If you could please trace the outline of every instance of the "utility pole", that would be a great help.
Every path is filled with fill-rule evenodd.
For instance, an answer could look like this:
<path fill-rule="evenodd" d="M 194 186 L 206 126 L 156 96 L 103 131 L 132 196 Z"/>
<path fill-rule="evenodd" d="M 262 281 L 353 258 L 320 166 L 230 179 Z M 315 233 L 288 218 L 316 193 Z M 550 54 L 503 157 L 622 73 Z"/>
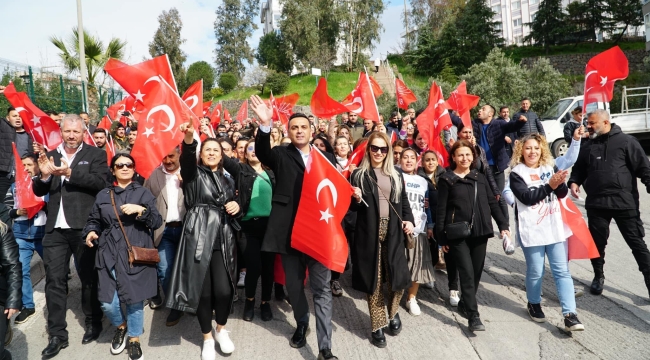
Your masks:
<path fill-rule="evenodd" d="M 409 31 L 408 18 L 407 5 L 406 0 L 404 0 L 404 15 L 406 31 L 405 35 L 406 47 L 406 48 L 404 49 L 408 51 L 409 47 L 409 35 L 410 37 Z"/>
<path fill-rule="evenodd" d="M 77 0 L 78 35 L 79 39 L 79 54 L 80 70 L 80 74 L 82 85 L 82 93 L 83 105 L 84 111 L 88 111 L 88 103 L 87 99 L 88 95 L 87 80 L 87 72 L 85 59 L 84 34 L 82 16 L 82 9 L 81 0 Z"/>

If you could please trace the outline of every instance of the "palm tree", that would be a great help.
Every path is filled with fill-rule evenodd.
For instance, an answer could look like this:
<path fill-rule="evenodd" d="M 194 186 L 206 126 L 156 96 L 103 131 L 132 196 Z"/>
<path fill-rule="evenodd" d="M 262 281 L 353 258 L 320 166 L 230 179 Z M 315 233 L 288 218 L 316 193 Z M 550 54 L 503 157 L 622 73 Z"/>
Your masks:
<path fill-rule="evenodd" d="M 98 96 L 97 86 L 101 86 L 103 84 L 97 84 L 98 77 L 101 73 L 105 64 L 109 58 L 115 58 L 119 60 L 123 59 L 126 42 L 116 38 L 112 38 L 106 47 L 101 39 L 84 31 L 84 46 L 87 72 L 89 112 L 91 118 L 97 118 Z M 79 35 L 77 27 L 72 29 L 72 34 L 68 39 L 67 43 L 61 38 L 54 36 L 50 37 L 50 42 L 60 50 L 60 57 L 68 73 L 71 73 L 80 71 L 79 53 Z"/>

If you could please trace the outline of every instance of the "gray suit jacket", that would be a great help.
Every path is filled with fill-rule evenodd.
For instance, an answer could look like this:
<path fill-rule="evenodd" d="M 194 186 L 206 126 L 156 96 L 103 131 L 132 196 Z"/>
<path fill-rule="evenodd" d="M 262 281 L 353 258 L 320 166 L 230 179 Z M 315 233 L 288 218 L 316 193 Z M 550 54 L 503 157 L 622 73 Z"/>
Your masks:
<path fill-rule="evenodd" d="M 162 169 L 162 165 L 153 171 L 149 178 L 145 180 L 144 185 L 145 188 L 149 189 L 156 199 L 156 208 L 162 217 L 163 225 L 154 231 L 154 245 L 157 247 L 161 241 L 166 224 L 167 213 L 168 209 L 168 201 L 166 187 L 166 176 Z M 178 206 L 181 219 L 184 217 L 186 210 L 184 204 L 184 196 L 182 186 L 180 186 L 178 194 Z"/>

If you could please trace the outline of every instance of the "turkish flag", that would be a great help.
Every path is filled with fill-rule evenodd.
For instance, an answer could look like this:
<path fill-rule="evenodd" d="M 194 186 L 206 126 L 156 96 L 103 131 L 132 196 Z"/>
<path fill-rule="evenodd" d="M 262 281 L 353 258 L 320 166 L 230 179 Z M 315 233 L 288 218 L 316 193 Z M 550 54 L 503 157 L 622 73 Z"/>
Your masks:
<path fill-rule="evenodd" d="M 437 153 L 439 163 L 443 166 L 448 166 L 448 155 L 445 147 L 440 138 L 440 132 L 451 124 L 451 120 L 447 111 L 442 94 L 441 88 L 434 82 L 430 88 L 428 106 L 417 118 L 418 128 L 426 142 L 429 149 Z"/>
<path fill-rule="evenodd" d="M 589 103 L 606 102 L 612 101 L 614 85 L 615 81 L 627 78 L 629 71 L 628 64 L 628 60 L 622 50 L 616 46 L 599 54 L 590 59 L 586 66 L 585 78 L 583 114 Z"/>
<path fill-rule="evenodd" d="M 183 100 L 198 118 L 202 118 L 204 109 L 202 100 L 203 98 L 203 80 L 201 79 L 189 87 L 183 95 L 182 98 Z"/>
<path fill-rule="evenodd" d="M 105 146 L 105 148 L 107 156 L 107 163 L 110 167 L 112 159 L 114 157 L 115 153 L 115 149 L 113 140 L 111 136 L 107 133 L 107 138 Z"/>
<path fill-rule="evenodd" d="M 22 92 L 17 92 L 12 82 L 5 89 L 4 94 L 7 99 L 18 112 L 23 121 L 23 127 L 32 137 L 35 142 L 44 145 L 47 149 L 52 150 L 59 146 L 62 142 L 61 130 L 58 124 L 32 103 L 26 93 Z"/>
<path fill-rule="evenodd" d="M 397 101 L 398 107 L 405 110 L 408 110 L 408 105 L 418 100 L 410 89 L 406 86 L 402 80 L 396 78 L 395 81 Z"/>
<path fill-rule="evenodd" d="M 292 230 L 291 247 L 315 259 L 329 269 L 339 272 L 344 272 L 348 256 L 348 244 L 341 223 L 350 205 L 352 189 L 349 183 L 336 169 L 318 149 L 312 148 L 305 169 L 300 200 Z"/>
<path fill-rule="evenodd" d="M 226 110 L 225 108 L 224 113 L 224 120 L 227 120 L 230 124 L 232 121 L 232 119 L 230 114 L 227 108 Z"/>
<path fill-rule="evenodd" d="M 89 131 L 87 127 L 86 130 L 84 132 L 83 141 L 88 145 L 92 146 L 96 146 L 96 144 L 93 137 L 92 136 Z"/>
<path fill-rule="evenodd" d="M 328 94 L 327 89 L 327 80 L 323 77 L 321 77 L 311 99 L 310 106 L 312 112 L 315 116 L 323 118 L 330 118 L 333 116 L 343 113 L 348 112 L 348 110 L 345 106 L 331 98 Z"/>
<path fill-rule="evenodd" d="M 199 119 L 174 90 L 161 76 L 155 81 L 156 85 L 151 87 L 143 105 L 148 109 L 145 118 L 139 122 L 139 133 L 131 153 L 136 161 L 136 170 L 143 178 L 148 178 L 152 171 L 160 164 L 162 159 L 171 151 L 180 144 L 184 137 L 179 128 L 180 124 L 185 123 L 192 117 L 195 127 Z"/>
<path fill-rule="evenodd" d="M 345 168 L 343 169 L 342 174 L 347 180 L 350 176 L 351 172 L 348 167 L 352 164 L 359 166 L 364 156 L 366 149 L 367 144 L 367 140 L 364 140 L 355 148 L 349 158 Z"/>
<path fill-rule="evenodd" d="M 27 218 L 31 219 L 42 209 L 45 204 L 45 202 L 42 197 L 36 197 L 33 192 L 32 188 L 33 184 L 28 172 L 24 169 L 20 155 L 18 153 L 15 143 L 12 143 L 13 152 L 15 163 L 15 171 L 16 169 L 15 178 L 15 201 L 17 209 L 25 209 L 27 212 Z"/>
<path fill-rule="evenodd" d="M 212 105 L 212 99 L 211 101 L 205 102 L 203 102 L 203 114 L 201 114 L 205 117 L 209 112 L 209 110 Z"/>
<path fill-rule="evenodd" d="M 596 258 L 600 256 L 588 227 L 580 211 L 570 198 L 566 197 L 560 199 L 561 207 L 561 211 L 563 222 L 570 228 L 572 235 L 568 239 L 568 260 L 579 259 L 589 259 Z"/>
<path fill-rule="evenodd" d="M 170 85 L 175 92 L 178 92 L 175 81 L 167 55 L 165 54 L 146 61 L 132 65 L 128 65 L 116 59 L 110 58 L 104 66 L 104 70 L 130 94 L 138 101 L 143 102 L 143 97 L 148 94 L 143 93 L 146 84 L 157 81 L 157 77 L 160 76 Z"/>
<path fill-rule="evenodd" d="M 446 108 L 456 110 L 461 118 L 464 125 L 471 127 L 471 123 L 470 110 L 474 107 L 478 105 L 480 98 L 479 96 L 471 95 L 467 94 L 466 86 L 466 82 L 463 80 L 459 85 L 456 90 L 452 91 L 446 105 Z"/>
<path fill-rule="evenodd" d="M 356 113 L 360 117 L 364 119 L 370 119 L 375 122 L 379 122 L 379 114 L 377 105 L 371 89 L 370 77 L 365 72 L 361 77 L 356 87 L 342 102 L 343 105 L 347 107 L 349 111 Z"/>
<path fill-rule="evenodd" d="M 113 120 L 115 121 L 119 120 L 126 127 L 126 119 L 121 116 L 121 112 L 128 110 L 131 112 L 132 108 L 127 108 L 127 101 L 128 97 L 108 107 L 106 110 L 107 115 Z"/>
<path fill-rule="evenodd" d="M 236 118 L 240 123 L 244 121 L 244 120 L 248 118 L 248 100 L 245 100 L 240 107 L 240 108 L 237 113 Z"/>
<path fill-rule="evenodd" d="M 210 116 L 211 121 L 211 125 L 214 127 L 218 126 L 220 124 L 222 112 L 222 105 L 223 104 L 219 103 L 214 108 Z"/>
<path fill-rule="evenodd" d="M 396 140 L 397 142 L 397 132 L 398 131 L 394 130 L 392 131 L 391 132 L 390 139 L 390 143 L 393 144 Z"/>
<path fill-rule="evenodd" d="M 108 116 L 104 116 L 100 122 L 97 126 L 99 128 L 101 128 L 105 130 L 110 131 L 110 130 L 112 123 L 112 122 Z"/>

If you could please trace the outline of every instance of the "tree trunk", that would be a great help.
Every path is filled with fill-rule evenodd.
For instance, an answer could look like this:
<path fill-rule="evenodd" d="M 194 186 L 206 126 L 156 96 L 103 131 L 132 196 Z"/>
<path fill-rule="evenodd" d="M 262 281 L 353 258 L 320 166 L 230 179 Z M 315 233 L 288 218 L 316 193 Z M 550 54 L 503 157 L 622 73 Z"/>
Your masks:
<path fill-rule="evenodd" d="M 87 87 L 87 97 L 88 107 L 87 111 L 91 120 L 91 123 L 96 124 L 99 122 L 100 118 L 99 113 L 100 115 L 100 109 L 99 96 L 97 88 L 95 85 L 90 85 L 90 83 Z M 104 106 L 107 104 L 103 104 Z"/>

